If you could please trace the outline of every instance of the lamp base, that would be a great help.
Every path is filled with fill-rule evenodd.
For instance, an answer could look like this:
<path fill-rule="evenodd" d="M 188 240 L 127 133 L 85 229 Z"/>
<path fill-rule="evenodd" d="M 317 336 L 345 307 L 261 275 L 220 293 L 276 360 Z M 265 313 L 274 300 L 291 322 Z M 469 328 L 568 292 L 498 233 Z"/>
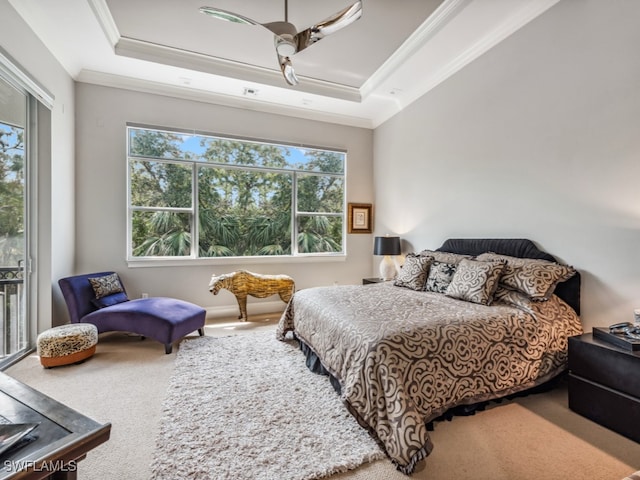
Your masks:
<path fill-rule="evenodd" d="M 395 264 L 389 255 L 385 255 L 381 261 L 379 269 L 380 273 L 380 277 L 384 280 L 391 280 L 395 277 L 397 272 Z"/>

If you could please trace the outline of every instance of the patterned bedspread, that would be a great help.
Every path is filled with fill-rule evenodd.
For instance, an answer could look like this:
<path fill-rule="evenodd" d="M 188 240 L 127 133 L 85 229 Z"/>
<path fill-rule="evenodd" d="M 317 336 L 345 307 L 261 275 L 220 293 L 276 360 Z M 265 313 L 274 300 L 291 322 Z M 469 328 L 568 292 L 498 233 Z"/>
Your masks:
<path fill-rule="evenodd" d="M 567 337 L 582 333 L 581 323 L 572 309 L 556 296 L 545 302 L 517 301 L 518 305 L 500 302 L 485 306 L 453 299 L 439 293 L 421 292 L 383 284 L 309 288 L 296 292 L 279 322 L 277 334 L 281 340 L 289 330 L 311 348 L 325 367 L 341 383 L 343 400 L 353 416 L 376 437 L 398 469 L 408 474 L 414 470 L 416 464 L 430 453 L 432 447 L 426 424 L 452 407 L 500 397 L 538 385 L 554 377 L 567 367 Z"/>

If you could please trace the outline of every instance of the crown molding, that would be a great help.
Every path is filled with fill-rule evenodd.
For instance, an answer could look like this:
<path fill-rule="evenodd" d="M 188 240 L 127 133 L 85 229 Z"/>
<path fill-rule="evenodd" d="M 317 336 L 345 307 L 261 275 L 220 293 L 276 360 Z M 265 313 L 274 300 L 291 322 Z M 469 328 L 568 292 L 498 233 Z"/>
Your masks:
<path fill-rule="evenodd" d="M 308 108 L 287 106 L 277 103 L 272 103 L 255 99 L 223 94 L 192 88 L 173 85 L 130 77 L 88 70 L 82 70 L 76 79 L 78 82 L 165 96 L 182 99 L 256 111 L 342 125 L 370 129 L 374 128 L 372 119 L 318 111 Z"/>
<path fill-rule="evenodd" d="M 507 19 L 471 45 L 444 65 L 436 70 L 428 78 L 421 78 L 420 82 L 413 82 L 413 88 L 402 91 L 396 97 L 397 110 L 388 110 L 386 118 L 382 115 L 378 115 L 378 119 L 374 120 L 374 124 L 379 124 L 397 113 L 460 70 L 490 49 L 560 1 L 561 0 L 539 0 L 524 3 Z M 380 90 L 381 86 L 396 70 L 406 63 L 410 63 L 412 56 L 419 52 L 421 48 L 466 7 L 479 0 L 446 0 L 419 28 L 365 83 L 361 89 L 363 99 L 367 98 L 369 94 Z"/>
<path fill-rule="evenodd" d="M 560 1 L 561 0 L 539 0 L 535 2 L 528 2 L 525 7 L 517 11 L 504 22 L 500 24 L 489 33 L 472 44 L 465 50 L 427 78 L 422 79 L 418 88 L 412 90 L 399 98 L 399 109 L 402 110 L 423 95 L 441 83 L 515 32 Z"/>
<path fill-rule="evenodd" d="M 120 34 L 114 19 L 105 0 L 88 0 L 89 5 L 109 42 L 111 46 L 115 46 L 120 38 Z"/>
<path fill-rule="evenodd" d="M 114 19 L 105 0 L 88 0 L 90 6 L 107 39 L 117 55 L 214 74 L 282 88 L 292 88 L 283 80 L 281 72 L 265 68 L 233 61 L 132 38 L 121 36 Z M 328 82 L 308 77 L 298 76 L 300 82 L 294 90 L 355 102 L 361 102 L 360 90 L 355 87 Z"/>
<path fill-rule="evenodd" d="M 261 67 L 241 63 L 184 50 L 125 37 L 120 37 L 115 46 L 115 54 L 198 71 L 283 88 L 292 89 L 285 82 L 280 72 Z M 294 90 L 355 102 L 361 102 L 360 92 L 357 88 L 319 80 L 307 77 L 299 76 L 300 82 Z"/>
<path fill-rule="evenodd" d="M 375 91 L 389 78 L 394 74 L 399 67 L 409 60 L 454 17 L 463 9 L 474 0 L 445 0 L 401 46 L 366 80 L 360 89 L 362 98 L 367 98 L 371 93 Z"/>

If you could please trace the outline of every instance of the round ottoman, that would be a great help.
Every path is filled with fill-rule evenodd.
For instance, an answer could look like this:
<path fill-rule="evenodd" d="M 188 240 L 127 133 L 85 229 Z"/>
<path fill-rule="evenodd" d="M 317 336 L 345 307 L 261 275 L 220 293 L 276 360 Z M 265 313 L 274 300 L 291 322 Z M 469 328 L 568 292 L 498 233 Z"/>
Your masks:
<path fill-rule="evenodd" d="M 45 331 L 38 335 L 37 340 L 37 350 L 42 365 L 47 368 L 51 367 L 71 364 L 80 362 L 92 356 L 95 352 L 98 339 L 98 331 L 95 325 L 87 323 L 76 323 L 54 327 Z"/>

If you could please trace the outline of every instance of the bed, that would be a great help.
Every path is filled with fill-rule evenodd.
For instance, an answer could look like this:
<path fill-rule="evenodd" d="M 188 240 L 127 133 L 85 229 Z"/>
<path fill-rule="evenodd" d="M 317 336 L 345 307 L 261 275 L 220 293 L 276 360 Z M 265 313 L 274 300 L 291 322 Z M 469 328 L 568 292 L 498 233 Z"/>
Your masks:
<path fill-rule="evenodd" d="M 580 275 L 572 266 L 562 265 L 528 239 L 449 239 L 439 248 L 406 255 L 405 262 L 395 281 L 374 284 L 307 288 L 295 293 L 278 323 L 277 337 L 283 341 L 290 331 L 299 341 L 310 369 L 328 375 L 348 409 L 379 443 L 398 470 L 408 475 L 432 450 L 428 424 L 453 408 L 500 398 L 537 387 L 557 377 L 567 369 L 567 337 L 583 333 L 579 318 Z"/>

